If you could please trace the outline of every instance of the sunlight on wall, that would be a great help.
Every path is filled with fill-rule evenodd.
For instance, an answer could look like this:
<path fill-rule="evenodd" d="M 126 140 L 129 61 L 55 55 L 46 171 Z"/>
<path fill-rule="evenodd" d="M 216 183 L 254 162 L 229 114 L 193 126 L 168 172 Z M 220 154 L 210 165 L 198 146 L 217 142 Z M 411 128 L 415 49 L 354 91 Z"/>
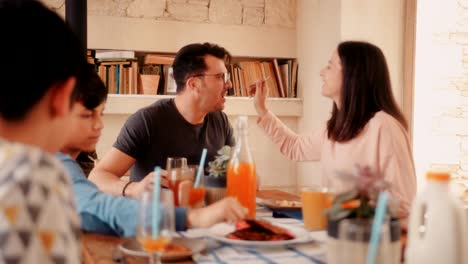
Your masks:
<path fill-rule="evenodd" d="M 414 143 L 413 147 L 418 183 L 418 191 L 424 189 L 425 182 L 424 177 L 426 171 L 432 167 L 446 167 L 451 171 L 458 183 L 468 175 L 468 161 L 464 161 L 464 155 L 468 157 L 468 116 L 466 112 L 468 103 L 466 78 L 464 74 L 463 58 L 466 34 L 463 18 L 464 9 L 457 0 L 449 0 L 445 1 L 418 1 L 416 40 L 414 107 Z"/>

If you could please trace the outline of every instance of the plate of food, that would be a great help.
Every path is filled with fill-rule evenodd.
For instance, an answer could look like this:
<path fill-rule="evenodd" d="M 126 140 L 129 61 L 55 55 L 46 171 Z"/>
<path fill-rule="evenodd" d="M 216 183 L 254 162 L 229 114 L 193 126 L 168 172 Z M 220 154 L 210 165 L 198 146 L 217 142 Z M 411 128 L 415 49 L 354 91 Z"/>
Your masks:
<path fill-rule="evenodd" d="M 300 201 L 296 200 L 287 200 L 263 199 L 259 199 L 259 204 L 268 208 L 274 211 L 300 211 L 302 207 L 302 203 Z"/>
<path fill-rule="evenodd" d="M 298 227 L 282 225 L 282 224 L 271 223 L 265 220 L 257 219 L 246 219 L 236 222 L 235 224 L 221 223 L 215 225 L 209 229 L 209 237 L 218 241 L 221 242 L 237 246 L 252 247 L 273 247 L 290 245 L 294 244 L 305 243 L 313 241 L 309 233 L 305 230 Z"/>
<path fill-rule="evenodd" d="M 206 248 L 206 243 L 203 239 L 181 238 L 177 237 L 172 239 L 171 243 L 167 246 L 165 250 L 161 256 L 161 261 L 172 261 L 184 259 L 188 258 L 194 254 L 198 253 Z M 118 246 L 123 254 L 134 256 L 147 257 L 149 254 L 143 250 L 140 243 L 135 239 L 129 239 Z"/>

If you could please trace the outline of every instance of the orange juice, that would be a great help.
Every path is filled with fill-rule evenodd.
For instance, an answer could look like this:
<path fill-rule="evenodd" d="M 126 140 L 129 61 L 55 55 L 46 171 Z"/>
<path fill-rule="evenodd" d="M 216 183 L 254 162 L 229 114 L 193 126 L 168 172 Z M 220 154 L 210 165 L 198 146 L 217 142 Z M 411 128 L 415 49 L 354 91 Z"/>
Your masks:
<path fill-rule="evenodd" d="M 201 186 L 197 188 L 192 188 L 190 189 L 189 198 L 189 205 L 192 207 L 199 207 L 199 204 L 201 207 L 201 203 L 204 199 L 205 195 L 205 188 Z"/>
<path fill-rule="evenodd" d="M 169 189 L 171 189 L 173 193 L 174 197 L 174 204 L 175 206 L 179 206 L 180 205 L 179 200 L 179 186 L 182 180 L 178 179 L 179 180 L 169 180 L 168 185 Z"/>
<path fill-rule="evenodd" d="M 139 240 L 140 243 L 145 251 L 151 253 L 158 252 L 162 252 L 169 243 L 170 243 L 171 239 L 167 237 L 162 236 L 155 239 L 150 238 L 152 237 L 147 237 L 140 239 Z"/>
<path fill-rule="evenodd" d="M 255 218 L 256 204 L 256 177 L 255 168 L 254 164 L 250 163 L 241 163 L 234 164 L 238 166 L 234 166 L 230 163 L 228 164 L 227 175 L 227 195 L 232 197 L 236 197 L 242 206 L 246 207 L 249 210 L 248 215 L 249 218 Z"/>
<path fill-rule="evenodd" d="M 331 204 L 330 200 L 331 194 L 325 190 L 306 188 L 301 191 L 301 197 L 303 217 L 304 225 L 306 229 L 311 230 L 322 230 L 326 229 L 327 225 L 327 220 L 326 216 L 324 212 Z"/>
<path fill-rule="evenodd" d="M 173 193 L 174 197 L 174 205 L 177 206 L 187 206 L 181 201 L 187 201 L 187 199 L 185 198 L 188 193 L 189 188 L 191 188 L 192 184 L 192 180 L 184 179 L 179 179 L 175 180 L 170 180 L 168 184 L 169 189 L 171 189 Z M 184 186 L 183 187 L 183 188 L 180 187 Z"/>

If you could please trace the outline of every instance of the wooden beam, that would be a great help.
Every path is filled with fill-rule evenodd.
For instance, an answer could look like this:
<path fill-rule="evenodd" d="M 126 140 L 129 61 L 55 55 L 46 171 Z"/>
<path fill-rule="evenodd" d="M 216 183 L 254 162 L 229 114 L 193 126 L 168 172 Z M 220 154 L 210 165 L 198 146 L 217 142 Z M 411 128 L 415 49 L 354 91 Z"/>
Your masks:
<path fill-rule="evenodd" d="M 80 41 L 85 52 L 86 52 L 87 48 L 87 0 L 66 0 L 65 6 L 66 12 L 65 19 L 67 23 L 72 29 L 78 37 Z"/>
<path fill-rule="evenodd" d="M 414 97 L 414 74 L 415 56 L 416 26 L 417 4 L 417 0 L 406 0 L 405 13 L 404 45 L 404 54 L 403 77 L 403 82 L 404 86 L 403 93 L 403 113 L 408 122 L 408 129 L 411 143 L 413 138 L 413 119 Z"/>

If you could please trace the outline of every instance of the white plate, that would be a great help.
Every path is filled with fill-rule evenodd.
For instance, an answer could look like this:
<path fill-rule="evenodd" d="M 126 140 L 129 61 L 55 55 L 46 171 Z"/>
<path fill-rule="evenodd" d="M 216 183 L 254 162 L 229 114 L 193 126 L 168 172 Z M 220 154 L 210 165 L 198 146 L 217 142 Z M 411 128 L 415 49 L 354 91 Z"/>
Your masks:
<path fill-rule="evenodd" d="M 194 254 L 198 253 L 206 248 L 206 242 L 202 239 L 180 238 L 177 237 L 172 239 L 171 243 L 182 245 L 192 250 L 187 252 L 181 253 L 165 253 L 161 255 L 161 261 L 172 261 L 184 259 L 188 258 Z M 126 241 L 119 245 L 120 249 L 123 253 L 127 255 L 143 257 L 147 257 L 149 254 L 144 251 L 141 247 L 140 243 L 135 239 L 131 239 Z"/>
<path fill-rule="evenodd" d="M 312 242 L 314 239 L 311 237 L 309 232 L 301 228 L 290 226 L 274 223 L 271 224 L 284 228 L 289 231 L 295 238 L 291 240 L 273 241 L 254 241 L 231 239 L 226 237 L 226 235 L 236 230 L 234 224 L 220 223 L 213 226 L 209 230 L 209 237 L 218 241 L 229 244 L 237 246 L 248 247 L 272 247 L 285 246 L 295 244 Z"/>

